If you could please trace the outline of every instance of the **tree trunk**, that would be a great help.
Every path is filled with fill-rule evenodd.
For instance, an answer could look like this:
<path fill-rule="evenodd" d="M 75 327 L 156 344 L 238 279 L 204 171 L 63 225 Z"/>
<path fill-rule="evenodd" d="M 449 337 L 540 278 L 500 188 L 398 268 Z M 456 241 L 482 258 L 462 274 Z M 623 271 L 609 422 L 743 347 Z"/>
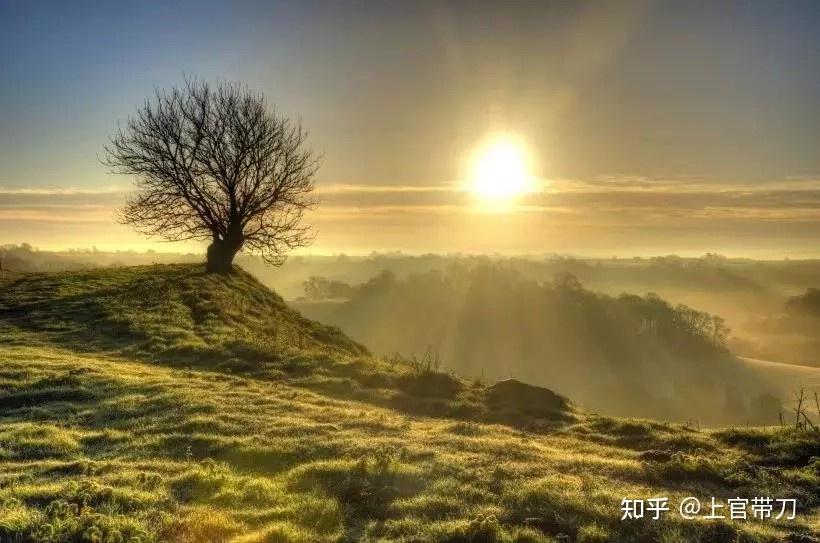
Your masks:
<path fill-rule="evenodd" d="M 211 273 L 228 273 L 232 271 L 233 267 L 233 259 L 241 247 L 242 242 L 230 239 L 215 239 L 207 250 L 207 257 L 206 270 Z"/>

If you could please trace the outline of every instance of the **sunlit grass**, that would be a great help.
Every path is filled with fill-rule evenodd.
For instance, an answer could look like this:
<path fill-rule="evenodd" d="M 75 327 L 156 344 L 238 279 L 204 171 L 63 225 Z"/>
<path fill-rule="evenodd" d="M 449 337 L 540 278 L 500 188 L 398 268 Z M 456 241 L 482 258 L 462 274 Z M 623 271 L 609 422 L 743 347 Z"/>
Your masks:
<path fill-rule="evenodd" d="M 621 497 L 730 495 L 760 492 L 800 496 L 802 504 L 817 504 L 818 475 L 815 464 L 760 476 L 754 460 L 775 453 L 788 463 L 813 446 L 787 431 L 753 430 L 755 447 L 736 446 L 748 432 L 700 433 L 669 425 L 635 422 L 648 428 L 644 443 L 606 444 L 623 431 L 620 421 L 591 417 L 544 436 L 497 425 L 418 418 L 359 402 L 337 400 L 282 382 L 265 382 L 80 355 L 60 350 L 7 347 L 2 352 L 0 401 L 36 389 L 41 383 L 68 380 L 63 389 L 80 399 L 42 402 L 3 410 L 1 431 L 0 534 L 26 533 L 35 541 L 45 529 L 71 534 L 95 529 L 148 541 L 336 541 L 344 538 L 419 541 L 549 541 L 546 534 L 572 533 L 580 541 L 643 541 L 678 529 L 692 534 L 709 526 L 648 523 L 633 526 L 618 522 Z M 641 450 L 671 443 L 691 451 L 668 463 L 640 461 Z M 749 535 L 744 541 L 767 541 L 766 537 Z"/>
<path fill-rule="evenodd" d="M 50 303 L 28 305 L 21 291 L 0 296 L 0 541 L 43 542 L 336 542 L 345 541 L 464 542 L 550 542 L 565 534 L 573 541 L 772 542 L 788 533 L 817 530 L 820 477 L 817 436 L 789 429 L 769 428 L 699 432 L 679 425 L 595 416 L 568 407 L 561 417 L 541 423 L 514 411 L 496 412 L 484 402 L 484 387 L 371 358 L 338 336 L 334 347 L 320 342 L 298 354 L 266 349 L 267 358 L 255 359 L 222 328 L 231 306 L 217 284 L 207 287 L 219 302 L 204 313 L 203 325 L 179 307 L 159 315 L 147 290 L 140 309 L 105 310 L 105 302 L 125 304 L 111 282 L 133 283 L 143 272 L 132 271 L 46 277 L 58 291 Z M 705 498 L 765 495 L 799 498 L 801 514 L 795 522 L 686 522 L 671 514 L 664 522 L 620 522 L 620 498 L 670 497 L 673 501 L 689 495 Z M 93 323 L 116 322 L 167 345 L 200 337 L 199 355 L 174 360 L 164 348 L 97 331 L 94 344 L 83 344 L 74 334 Z M 105 315 L 90 320 L 81 312 L 60 318 L 60 306 L 89 303 L 89 296 Z M 205 287 L 183 267 L 170 269 L 169 281 Z M 297 334 L 314 325 L 279 316 Z M 438 383 L 439 397 L 421 394 L 419 383 Z M 236 313 L 236 325 L 252 331 L 254 317 Z M 247 296 L 264 296 L 253 288 L 249 282 Z"/>

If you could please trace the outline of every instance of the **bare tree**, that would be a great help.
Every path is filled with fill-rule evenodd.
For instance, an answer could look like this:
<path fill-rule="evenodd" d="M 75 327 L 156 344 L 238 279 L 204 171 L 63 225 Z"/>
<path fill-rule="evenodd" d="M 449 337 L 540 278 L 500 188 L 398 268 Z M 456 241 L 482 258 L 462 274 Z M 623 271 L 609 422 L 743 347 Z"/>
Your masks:
<path fill-rule="evenodd" d="M 136 191 L 118 213 L 118 221 L 134 226 L 142 233 L 159 236 L 169 241 L 211 240 L 207 253 L 207 270 L 214 272 L 231 271 L 234 257 L 242 249 L 259 254 L 272 264 L 280 265 L 290 250 L 312 242 L 310 227 L 302 224 L 303 214 L 316 203 L 312 195 L 319 159 L 306 144 L 307 134 L 299 124 L 279 116 L 268 107 L 264 97 L 239 84 L 219 83 L 214 86 L 187 78 L 183 87 L 157 91 L 111 138 L 102 161 L 117 173 L 135 176 Z"/>

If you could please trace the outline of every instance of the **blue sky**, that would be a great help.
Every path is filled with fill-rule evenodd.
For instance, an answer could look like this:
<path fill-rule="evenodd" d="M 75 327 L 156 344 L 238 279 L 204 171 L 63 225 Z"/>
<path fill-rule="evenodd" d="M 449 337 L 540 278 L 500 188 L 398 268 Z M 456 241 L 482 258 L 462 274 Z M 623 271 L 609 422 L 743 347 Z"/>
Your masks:
<path fill-rule="evenodd" d="M 109 133 L 158 87 L 178 85 L 184 72 L 205 79 L 240 80 L 263 92 L 281 113 L 300 118 L 325 158 L 318 181 L 324 203 L 316 214 L 320 250 L 402 249 L 407 250 L 543 251 L 696 252 L 710 250 L 805 255 L 820 245 L 820 198 L 820 4 L 811 2 L 207 2 L 2 2 L 0 11 L 0 243 L 29 241 L 43 247 L 150 245 L 109 219 L 129 180 L 109 175 L 96 159 Z M 524 212 L 489 219 L 470 213 L 468 198 L 454 189 L 463 175 L 465 156 L 488 135 L 501 130 L 526 140 L 537 174 L 549 189 L 531 197 Z"/>

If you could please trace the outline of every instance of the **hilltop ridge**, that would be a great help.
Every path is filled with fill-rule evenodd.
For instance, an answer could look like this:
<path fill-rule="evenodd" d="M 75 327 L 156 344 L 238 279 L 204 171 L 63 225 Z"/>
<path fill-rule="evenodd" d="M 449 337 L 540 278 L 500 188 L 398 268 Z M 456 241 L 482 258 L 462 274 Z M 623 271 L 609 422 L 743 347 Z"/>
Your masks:
<path fill-rule="evenodd" d="M 285 303 L 283 299 L 240 268 L 229 274 L 206 274 L 203 265 L 177 264 L 98 269 L 57 273 L 9 274 L 0 279 L 0 322 L 22 334 L 35 334 L 41 339 L 83 350 L 92 350 L 158 357 L 165 360 L 206 363 L 219 366 L 234 364 L 243 358 L 254 358 L 265 361 L 297 352 L 326 353 L 344 357 L 367 356 L 368 350 L 336 329 L 305 318 Z"/>

